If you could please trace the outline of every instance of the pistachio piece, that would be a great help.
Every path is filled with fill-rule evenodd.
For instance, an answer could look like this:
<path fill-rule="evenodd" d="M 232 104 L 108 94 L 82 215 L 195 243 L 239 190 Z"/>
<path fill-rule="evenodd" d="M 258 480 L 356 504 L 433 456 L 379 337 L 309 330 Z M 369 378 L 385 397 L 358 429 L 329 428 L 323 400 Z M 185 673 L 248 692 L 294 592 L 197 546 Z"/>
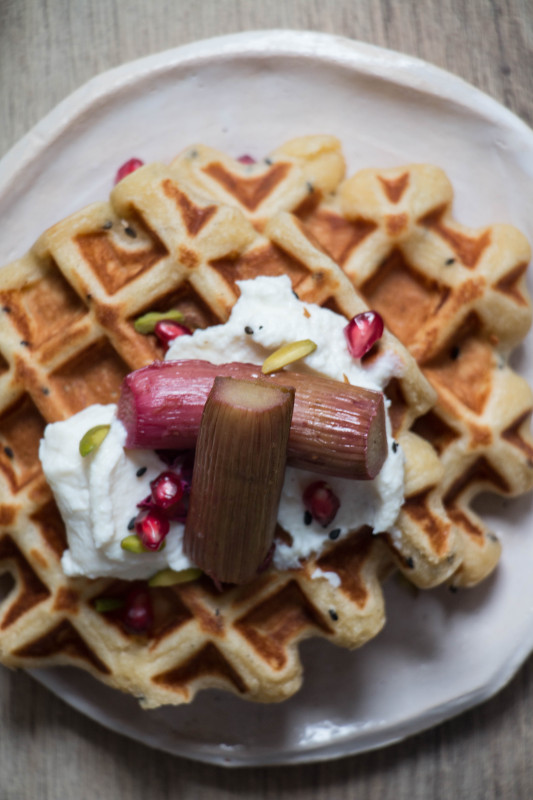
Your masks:
<path fill-rule="evenodd" d="M 262 366 L 262 374 L 268 374 L 277 371 L 292 363 L 305 357 L 315 351 L 318 346 L 312 340 L 308 339 L 289 343 L 280 347 L 266 358 Z"/>
<path fill-rule="evenodd" d="M 79 451 L 81 456 L 85 457 L 99 447 L 106 437 L 110 429 L 109 423 L 104 425 L 97 425 L 87 431 L 79 442 Z"/>
<path fill-rule="evenodd" d="M 169 568 L 161 570 L 149 579 L 148 584 L 151 587 L 171 586 L 177 584 L 191 582 L 199 578 L 204 573 L 198 568 L 193 567 L 177 571 Z"/>
<path fill-rule="evenodd" d="M 135 533 L 131 535 L 127 536 L 121 540 L 121 548 L 126 551 L 138 554 L 141 553 L 145 553 L 154 552 L 154 548 L 145 547 L 141 540 Z M 166 547 L 166 543 L 164 540 L 158 548 L 156 552 L 159 552 Z"/>
<path fill-rule="evenodd" d="M 121 540 L 121 548 L 126 551 L 138 554 L 152 552 L 144 546 L 138 536 L 134 534 L 127 536 Z"/>
<path fill-rule="evenodd" d="M 124 607 L 125 602 L 122 598 L 116 597 L 104 597 L 95 599 L 94 606 L 95 610 L 100 613 L 104 613 L 118 609 Z"/>
<path fill-rule="evenodd" d="M 146 335 L 154 332 L 156 324 L 161 321 L 166 321 L 183 322 L 184 316 L 182 312 L 176 309 L 172 309 L 165 312 L 149 312 L 136 319 L 134 323 L 134 328 L 136 332 Z"/>

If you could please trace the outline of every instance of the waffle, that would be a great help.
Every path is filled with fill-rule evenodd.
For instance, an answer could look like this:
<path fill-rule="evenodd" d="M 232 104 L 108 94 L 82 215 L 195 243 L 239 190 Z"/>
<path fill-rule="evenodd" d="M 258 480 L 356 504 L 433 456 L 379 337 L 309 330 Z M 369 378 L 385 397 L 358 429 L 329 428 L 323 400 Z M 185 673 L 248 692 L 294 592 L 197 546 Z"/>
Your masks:
<path fill-rule="evenodd" d="M 445 174 L 438 167 L 417 164 L 391 169 L 364 169 L 342 184 L 336 193 L 298 216 L 307 235 L 330 253 L 371 307 L 381 313 L 388 327 L 406 346 L 439 396 L 436 406 L 416 422 L 414 429 L 430 442 L 439 454 L 444 477 L 427 495 L 427 501 L 441 500 L 463 555 L 451 582 L 455 586 L 470 586 L 485 578 L 497 563 L 500 549 L 496 538 L 471 507 L 479 493 L 488 491 L 511 497 L 533 488 L 533 440 L 529 431 L 533 397 L 526 381 L 514 372 L 508 355 L 523 339 L 531 324 L 531 305 L 524 279 L 531 252 L 524 235 L 509 225 L 495 225 L 476 230 L 458 224 L 452 217 L 453 190 Z M 449 557 L 448 548 L 442 548 L 416 510 L 415 516 L 425 529 L 431 560 L 419 585 L 433 584 L 433 572 Z M 409 515 L 413 512 L 407 503 L 405 510 Z"/>
<path fill-rule="evenodd" d="M 294 213 L 308 192 L 310 168 L 318 183 L 317 150 L 310 143 L 306 154 L 287 156 L 287 171 L 274 171 L 278 161 L 258 168 L 274 173 L 268 192 L 273 199 L 279 180 L 290 180 L 294 199 L 281 210 L 265 196 L 257 218 L 250 221 L 239 208 L 218 202 L 189 176 L 180 181 L 178 168 L 154 164 L 144 167 L 117 184 L 108 203 L 93 204 L 48 230 L 24 258 L 3 268 L 0 289 L 0 481 L 0 569 L 10 575 L 12 585 L 0 605 L 0 657 L 7 666 L 29 668 L 64 664 L 82 666 L 106 684 L 134 694 L 145 707 L 189 702 L 200 688 L 219 687 L 256 701 L 279 701 L 293 694 L 301 684 L 302 671 L 297 644 L 305 637 L 320 636 L 344 647 L 356 648 L 380 631 L 385 618 L 381 582 L 393 567 L 389 542 L 368 529 L 355 529 L 345 538 L 328 542 L 322 554 L 289 571 L 266 570 L 250 585 L 218 591 L 207 577 L 187 584 L 151 589 L 155 621 L 149 635 L 135 635 L 124 626 L 120 612 L 99 613 L 95 607 L 97 599 L 122 597 L 130 585 L 114 579 L 66 578 L 59 563 L 66 542 L 63 524 L 41 470 L 36 449 L 46 423 L 66 418 L 91 403 L 116 402 L 124 374 L 163 356 L 154 337 L 136 334 L 132 321 L 147 310 L 181 309 L 189 325 L 204 327 L 226 320 L 238 295 L 236 280 L 261 275 L 288 274 L 298 295 L 350 317 L 367 307 L 337 264 L 310 240 Z M 398 369 L 387 387 L 394 433 L 406 455 L 406 497 L 414 508 L 421 493 L 426 498 L 421 512 L 449 543 L 450 560 L 438 574 L 443 581 L 462 559 L 453 543 L 451 526 L 437 500 L 427 499 L 428 490 L 442 479 L 442 465 L 431 445 L 413 432 L 413 426 L 432 407 L 436 395 L 413 358 L 393 335 L 387 331 L 367 359 L 393 358 Z M 400 541 L 416 524 L 416 517 L 402 516 L 396 538 Z M 399 563 L 408 573 L 419 569 L 409 552 Z M 336 154 L 336 181 L 342 178 L 343 162 Z M 318 572 L 336 575 L 337 588 Z M 333 189 L 331 176 L 317 195 Z"/>
<path fill-rule="evenodd" d="M 340 142 L 333 136 L 306 136 L 289 141 L 261 161 L 254 163 L 244 163 L 214 149 L 200 144 L 189 147 L 177 156 L 170 165 L 172 172 L 180 186 L 187 186 L 204 197 L 223 204 L 238 207 L 258 230 L 262 230 L 266 222 L 279 211 L 302 212 L 314 206 L 337 188 L 345 173 L 345 164 Z"/>

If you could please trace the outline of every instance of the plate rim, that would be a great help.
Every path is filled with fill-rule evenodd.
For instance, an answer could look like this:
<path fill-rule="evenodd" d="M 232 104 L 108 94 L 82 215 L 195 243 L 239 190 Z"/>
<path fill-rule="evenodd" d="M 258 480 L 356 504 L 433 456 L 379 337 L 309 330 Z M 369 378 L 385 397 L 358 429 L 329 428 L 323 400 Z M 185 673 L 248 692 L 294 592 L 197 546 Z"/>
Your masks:
<path fill-rule="evenodd" d="M 522 145 L 533 154 L 533 132 L 523 120 L 496 100 L 458 76 L 419 58 L 372 44 L 324 32 L 280 29 L 268 29 L 235 33 L 199 40 L 129 61 L 95 75 L 59 102 L 0 158 L 0 195 L 4 193 L 24 170 L 82 115 L 97 104 L 150 76 L 165 74 L 189 64 L 200 63 L 204 66 L 211 61 L 280 56 L 294 56 L 344 66 L 354 71 L 434 97 L 437 91 L 441 99 L 472 111 L 472 97 L 476 100 L 475 115 L 514 131 Z M 530 638 L 519 643 L 504 666 L 500 666 L 484 684 L 454 699 L 429 708 L 414 720 L 396 723 L 385 738 L 374 732 L 370 738 L 380 738 L 373 743 L 355 740 L 347 747 L 346 738 L 341 737 L 332 744 L 305 745 L 287 752 L 277 752 L 267 759 L 264 753 L 246 758 L 242 752 L 232 756 L 226 751 L 218 757 L 187 750 L 184 746 L 174 750 L 149 741 L 132 731 L 126 732 L 108 720 L 104 721 L 81 699 L 65 698 L 58 688 L 62 681 L 56 670 L 27 670 L 33 677 L 68 704 L 105 727 L 161 751 L 206 763 L 235 767 L 268 766 L 309 763 L 344 757 L 382 748 L 404 740 L 455 716 L 494 696 L 512 679 L 533 648 L 533 628 Z"/>

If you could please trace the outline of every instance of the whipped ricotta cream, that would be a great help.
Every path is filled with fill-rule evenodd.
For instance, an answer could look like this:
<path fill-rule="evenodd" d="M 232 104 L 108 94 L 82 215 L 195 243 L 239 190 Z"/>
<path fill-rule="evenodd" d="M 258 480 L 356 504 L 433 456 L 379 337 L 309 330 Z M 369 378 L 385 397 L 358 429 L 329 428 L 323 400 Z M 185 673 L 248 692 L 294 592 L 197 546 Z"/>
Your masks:
<path fill-rule="evenodd" d="M 66 575 L 113 576 L 128 579 L 148 578 L 167 566 L 178 571 L 193 565 L 182 552 L 183 524 L 172 522 L 164 550 L 136 555 L 121 548 L 121 540 L 130 533 L 128 526 L 137 512 L 137 504 L 150 493 L 150 484 L 166 467 L 153 451 L 124 449 L 126 431 L 116 416 L 116 406 L 90 406 L 68 420 L 48 425 L 39 450 L 45 475 L 53 491 L 66 526 L 69 547 L 63 555 L 62 565 Z M 311 338 L 318 346 L 306 359 L 291 365 L 291 370 L 321 375 L 381 392 L 392 376 L 400 374 L 401 366 L 393 355 L 386 355 L 367 367 L 348 353 L 343 331 L 347 321 L 343 317 L 325 308 L 300 301 L 293 292 L 289 277 L 257 277 L 238 283 L 240 295 L 228 322 L 175 339 L 166 355 L 166 360 L 201 359 L 217 364 L 238 361 L 261 364 L 268 355 L 284 343 Z M 361 525 L 369 525 L 376 531 L 395 531 L 394 527 L 404 496 L 404 459 L 401 449 L 395 446 L 388 426 L 389 454 L 379 475 L 372 481 L 359 481 L 323 476 L 340 500 L 340 509 L 327 530 L 314 521 L 305 523 L 302 495 L 309 484 L 322 478 L 319 474 L 287 467 L 277 520 L 292 536 L 292 545 L 277 543 L 273 565 L 280 570 L 298 566 L 300 560 L 320 551 L 329 542 L 328 531 L 338 528 L 340 538 Z M 87 430 L 98 424 L 111 424 L 110 432 L 98 449 L 83 459 L 78 452 L 79 441 Z M 328 577 L 317 569 L 312 577 Z"/>

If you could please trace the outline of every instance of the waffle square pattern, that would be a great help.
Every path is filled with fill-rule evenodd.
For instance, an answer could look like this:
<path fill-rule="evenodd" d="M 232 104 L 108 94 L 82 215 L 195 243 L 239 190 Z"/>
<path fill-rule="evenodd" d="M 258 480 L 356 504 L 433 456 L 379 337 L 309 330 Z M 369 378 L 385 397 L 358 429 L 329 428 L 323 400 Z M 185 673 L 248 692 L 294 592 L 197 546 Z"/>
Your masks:
<path fill-rule="evenodd" d="M 29 668 L 67 664 L 84 668 L 106 684 L 136 696 L 145 707 L 190 702 L 201 688 L 223 688 L 253 701 L 274 702 L 292 696 L 303 682 L 297 644 L 309 636 L 320 636 L 341 647 L 358 648 L 380 631 L 386 618 L 381 582 L 397 568 L 418 587 L 474 585 L 492 571 L 500 556 L 500 544 L 470 507 L 475 496 L 488 489 L 507 496 L 526 492 L 533 487 L 533 443 L 529 429 L 533 398 L 527 383 L 510 368 L 508 356 L 530 328 L 531 308 L 524 281 L 530 248 L 522 235 L 512 227 L 498 225 L 471 232 L 451 218 L 452 191 L 446 176 L 435 167 L 415 164 L 392 170 L 366 170 L 346 180 L 340 142 L 329 136 L 310 136 L 287 143 L 259 163 L 233 159 L 201 144 L 189 147 L 169 165 L 147 164 L 116 184 L 108 201 L 90 205 L 46 231 L 27 254 L 0 271 L 0 570 L 5 588 L 0 605 L 0 658 L 6 666 Z M 238 280 L 287 275 L 301 302 L 328 308 L 348 319 L 372 307 L 386 322 L 385 332 L 362 362 L 371 369 L 395 362 L 394 374 L 384 386 L 392 433 L 405 457 L 405 499 L 393 529 L 382 533 L 357 522 L 340 538 L 326 536 L 323 548 L 289 569 L 268 568 L 249 584 L 218 589 L 206 575 L 187 583 L 149 587 L 154 623 L 142 634 L 129 629 L 118 606 L 139 581 L 65 576 L 60 561 L 67 544 L 64 524 L 41 467 L 38 450 L 46 424 L 67 419 L 89 405 L 116 403 L 124 376 L 165 356 L 157 337 L 136 332 L 134 320 L 150 311 L 180 310 L 190 328 L 205 329 L 226 322 L 239 296 Z M 290 542 L 291 531 L 278 529 L 278 539 Z M 118 602 L 102 613 L 100 600 Z"/>

